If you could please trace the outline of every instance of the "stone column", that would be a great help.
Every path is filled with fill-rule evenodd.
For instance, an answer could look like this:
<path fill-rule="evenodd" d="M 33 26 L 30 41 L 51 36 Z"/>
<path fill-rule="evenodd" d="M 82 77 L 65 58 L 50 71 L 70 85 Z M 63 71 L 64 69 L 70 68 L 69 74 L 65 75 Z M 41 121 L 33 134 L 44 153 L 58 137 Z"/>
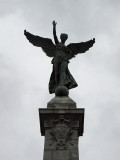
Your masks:
<path fill-rule="evenodd" d="M 78 109 L 77 107 L 76 109 L 76 104 L 72 99 L 67 96 L 61 97 L 57 97 L 57 96 L 54 98 L 49 102 L 48 101 L 47 108 L 45 109 L 39 109 L 40 122 L 41 134 L 43 136 L 45 136 L 44 155 L 44 156 L 43 160 L 79 160 L 78 145 L 79 136 L 82 136 L 83 134 L 84 120 L 84 109 L 82 108 Z"/>

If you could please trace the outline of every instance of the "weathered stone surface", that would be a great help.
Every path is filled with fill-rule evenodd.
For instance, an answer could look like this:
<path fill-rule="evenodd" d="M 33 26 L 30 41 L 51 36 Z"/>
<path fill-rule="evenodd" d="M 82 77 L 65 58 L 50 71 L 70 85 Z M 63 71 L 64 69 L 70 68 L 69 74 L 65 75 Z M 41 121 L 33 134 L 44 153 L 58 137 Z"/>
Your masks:
<path fill-rule="evenodd" d="M 58 129 L 58 133 L 57 131 L 55 133 L 57 134 L 51 134 L 51 129 L 46 130 L 45 135 L 45 139 L 44 156 L 44 160 L 48 160 L 49 159 L 54 160 L 58 159 L 56 160 L 63 160 L 65 159 L 70 160 L 75 160 L 73 159 L 77 160 L 79 159 L 78 156 L 78 134 L 77 130 L 75 130 L 71 128 L 68 128 L 71 130 L 70 134 L 66 134 L 65 129 Z M 57 128 L 55 129 L 57 130 Z"/>
<path fill-rule="evenodd" d="M 61 97 L 55 96 L 57 97 L 55 97 L 50 101 L 48 102 L 47 107 L 47 108 L 54 109 L 72 109 L 76 108 L 76 104 L 72 99 L 67 96 Z"/>
<path fill-rule="evenodd" d="M 49 127 L 49 122 L 53 120 L 57 119 L 61 116 L 62 116 L 66 119 L 71 120 L 74 124 L 73 126 L 77 129 L 78 133 L 78 136 L 82 136 L 83 132 L 84 120 L 84 109 L 82 108 L 78 109 L 39 109 L 40 120 L 41 134 L 44 135 L 45 135 L 45 130 L 51 127 Z"/>
<path fill-rule="evenodd" d="M 76 104 L 71 98 L 67 97 L 55 97 L 49 102 L 48 102 L 46 110 L 45 108 L 43 108 L 39 109 L 40 122 L 41 134 L 46 137 L 45 138 L 44 155 L 44 159 L 42 160 L 79 160 L 78 149 L 78 137 L 83 135 L 84 121 L 84 109 L 82 108 L 76 108 Z"/>

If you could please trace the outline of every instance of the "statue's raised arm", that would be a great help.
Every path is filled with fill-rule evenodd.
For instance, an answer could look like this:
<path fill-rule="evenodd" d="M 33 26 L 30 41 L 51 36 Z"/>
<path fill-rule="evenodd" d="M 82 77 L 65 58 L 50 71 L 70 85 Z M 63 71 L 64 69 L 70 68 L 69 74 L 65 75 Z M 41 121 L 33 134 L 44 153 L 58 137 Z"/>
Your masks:
<path fill-rule="evenodd" d="M 52 22 L 53 26 L 53 33 L 55 44 L 58 44 L 59 43 L 58 38 L 56 34 L 56 24 L 58 24 L 54 21 Z"/>
<path fill-rule="evenodd" d="M 60 36 L 60 41 L 61 39 L 60 43 L 56 34 L 56 24 L 58 24 L 54 21 L 52 22 L 53 26 L 53 33 L 55 44 L 53 43 L 51 39 L 38 36 L 34 35 L 30 33 L 25 30 L 24 33 L 29 42 L 33 44 L 34 46 L 41 47 L 48 57 L 53 57 L 52 62 L 53 66 L 53 70 L 51 76 L 50 75 L 49 88 L 49 93 L 56 93 L 56 95 L 60 96 L 64 96 L 62 95 L 58 95 L 57 93 L 63 94 L 64 92 L 66 96 L 66 94 L 68 90 L 74 88 L 78 86 L 75 80 L 71 74 L 68 68 L 68 64 L 72 58 L 76 56 L 79 53 L 84 53 L 92 47 L 95 42 L 95 38 L 92 39 L 88 41 L 79 43 L 72 43 L 66 46 L 65 43 L 68 37 L 68 35 L 64 33 L 63 32 Z M 59 89 L 60 87 L 60 91 Z M 62 89 L 64 90 L 61 90 Z M 60 92 L 57 92 L 58 91 Z"/>

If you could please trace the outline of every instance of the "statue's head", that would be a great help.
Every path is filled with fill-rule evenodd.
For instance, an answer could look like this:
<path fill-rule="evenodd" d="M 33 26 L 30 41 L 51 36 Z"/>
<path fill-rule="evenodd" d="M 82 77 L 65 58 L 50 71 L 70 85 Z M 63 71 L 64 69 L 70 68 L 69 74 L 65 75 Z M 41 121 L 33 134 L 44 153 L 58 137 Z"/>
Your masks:
<path fill-rule="evenodd" d="M 60 38 L 62 42 L 64 42 L 68 39 L 68 35 L 64 33 L 61 33 Z"/>

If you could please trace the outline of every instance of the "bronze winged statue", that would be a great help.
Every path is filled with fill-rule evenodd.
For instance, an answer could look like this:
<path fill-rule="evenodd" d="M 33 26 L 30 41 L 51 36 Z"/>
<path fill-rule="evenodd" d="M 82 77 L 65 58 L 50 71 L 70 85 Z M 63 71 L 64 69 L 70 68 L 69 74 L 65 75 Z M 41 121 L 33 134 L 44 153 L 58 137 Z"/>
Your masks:
<path fill-rule="evenodd" d="M 61 41 L 60 43 L 56 34 L 56 24 L 57 24 L 54 20 L 53 22 L 53 33 L 55 44 L 53 43 L 51 39 L 47 38 L 39 37 L 41 36 L 36 36 L 30 33 L 25 30 L 24 33 L 29 42 L 33 44 L 34 46 L 41 47 L 48 57 L 53 57 L 52 62 L 53 66 L 53 70 L 51 75 L 50 77 L 49 86 L 49 90 L 50 94 L 55 93 L 55 89 L 59 86 L 64 86 L 68 88 L 69 89 L 77 87 L 77 84 L 75 80 L 71 74 L 68 68 L 68 66 L 69 60 L 76 56 L 79 53 L 85 53 L 91 47 L 92 47 L 95 42 L 95 38 L 92 39 L 88 41 L 79 43 L 70 43 L 69 45 L 65 46 L 65 43 L 68 37 L 68 35 L 64 33 L 63 32 L 60 36 Z"/>

